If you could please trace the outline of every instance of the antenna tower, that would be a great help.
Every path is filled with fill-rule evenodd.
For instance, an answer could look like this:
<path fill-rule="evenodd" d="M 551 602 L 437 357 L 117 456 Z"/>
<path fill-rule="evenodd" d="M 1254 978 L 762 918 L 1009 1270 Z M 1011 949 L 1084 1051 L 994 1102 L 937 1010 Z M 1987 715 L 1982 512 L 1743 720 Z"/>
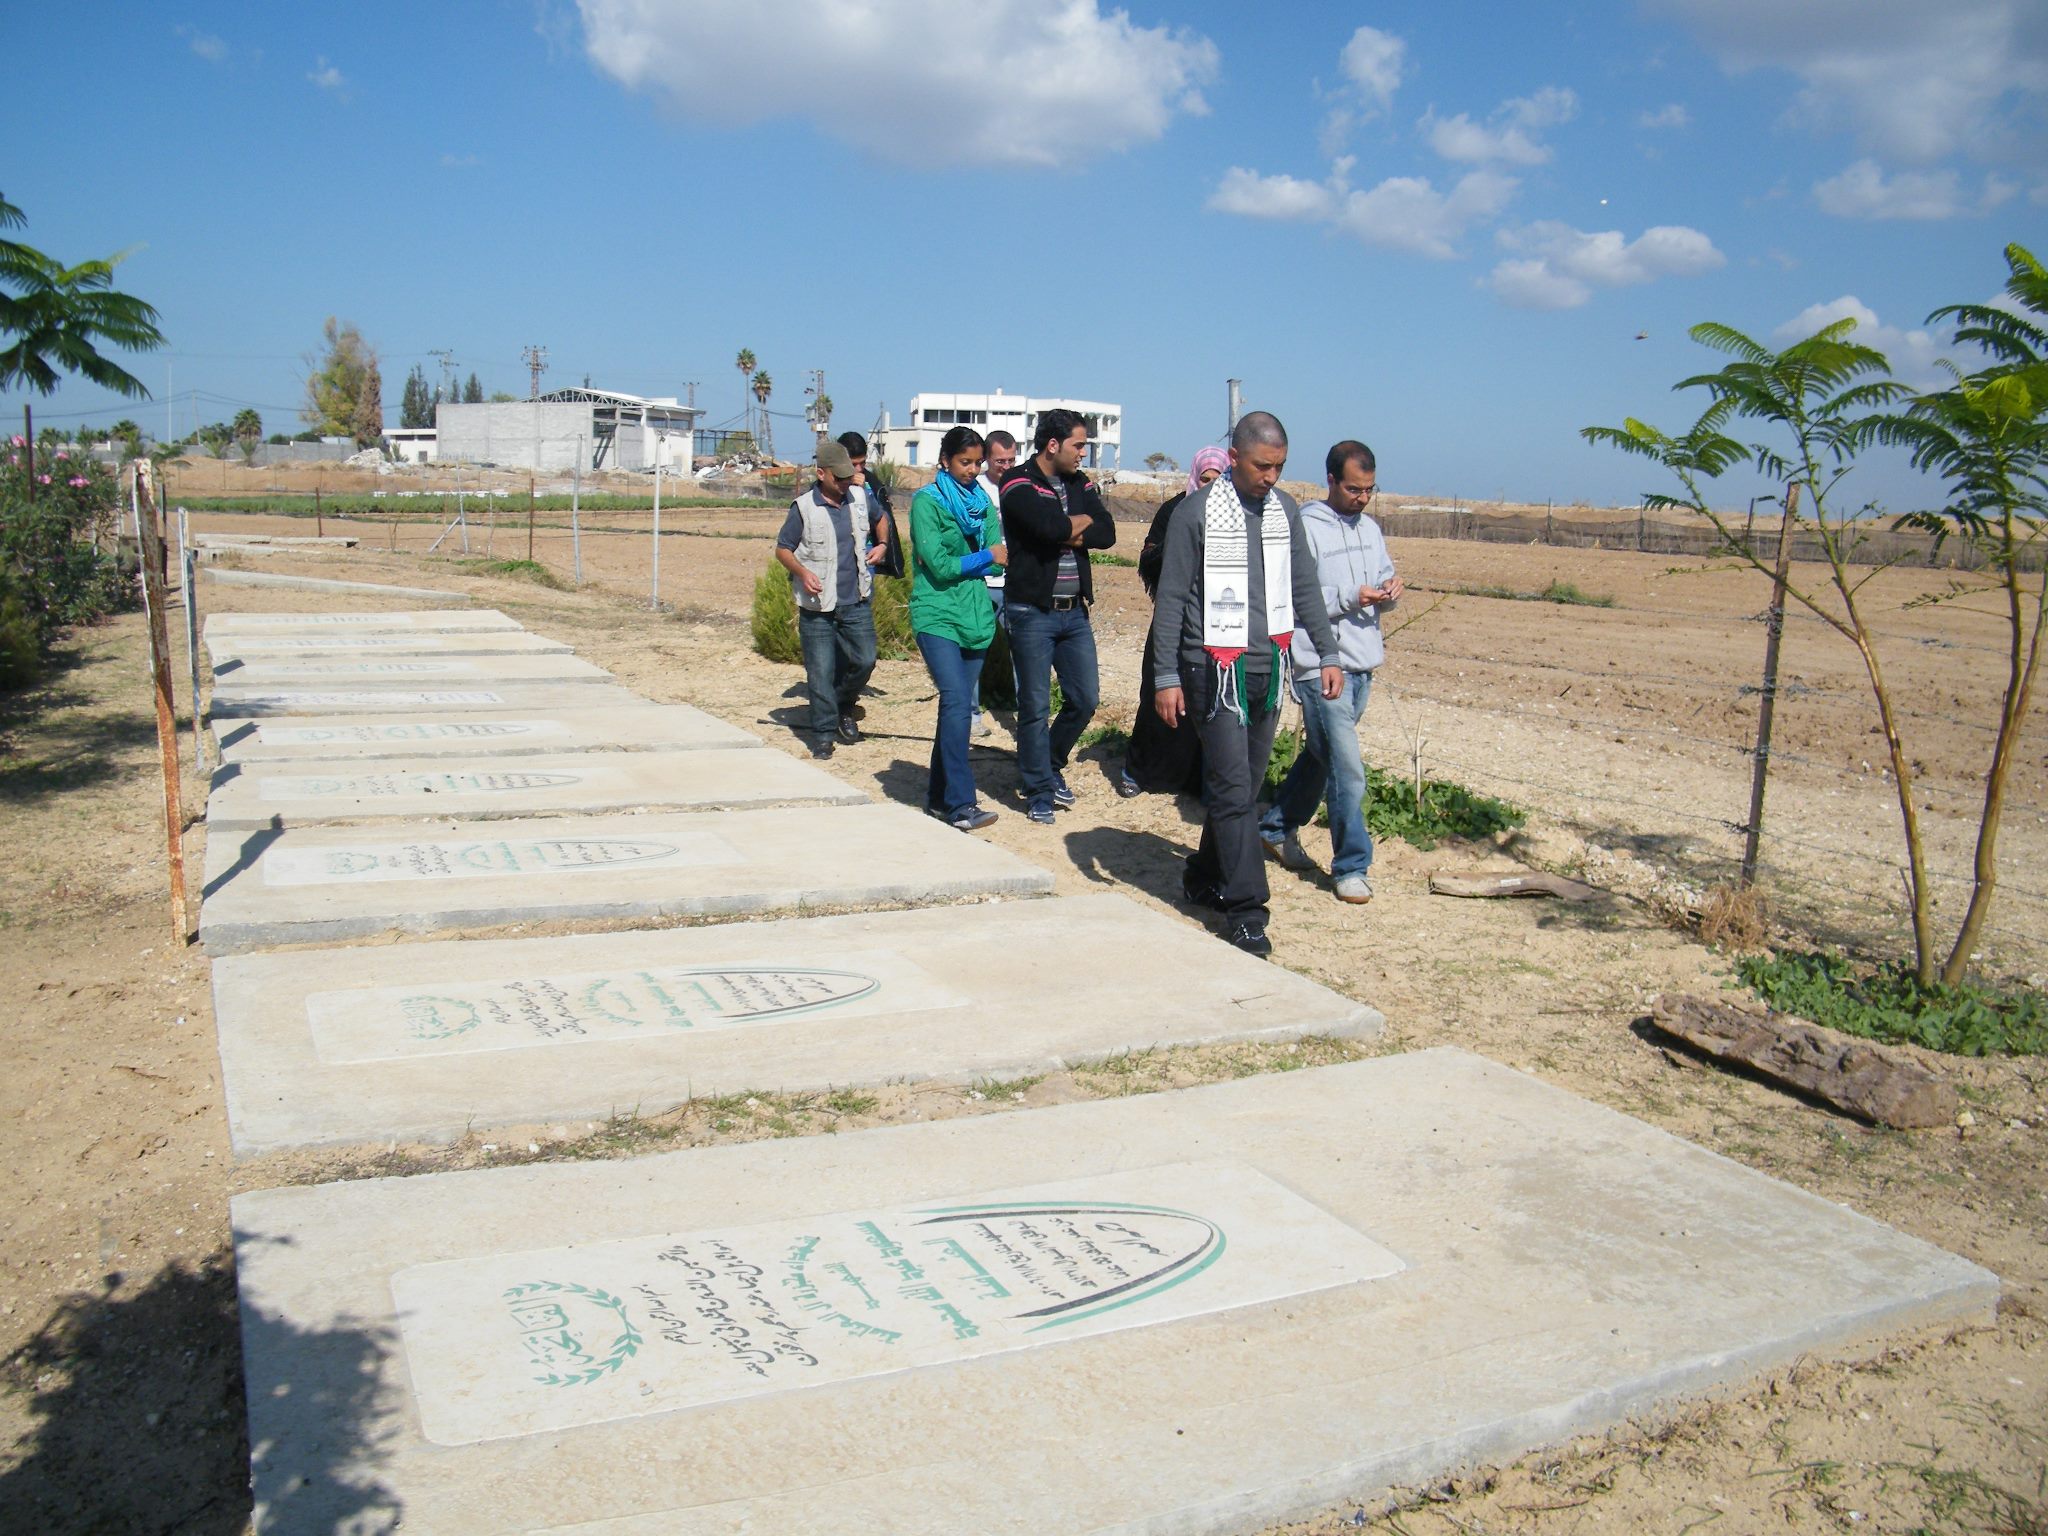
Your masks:
<path fill-rule="evenodd" d="M 455 376 L 454 354 L 452 349 L 437 348 L 429 350 L 429 354 L 438 360 L 445 387 L 444 400 L 451 403 L 459 401 L 460 395 Z"/>
<path fill-rule="evenodd" d="M 826 400 L 824 385 L 824 372 L 820 369 L 809 370 L 810 383 L 806 386 L 805 394 L 810 403 L 806 406 L 806 420 L 814 434 L 821 437 L 829 423 L 821 404 Z"/>
<path fill-rule="evenodd" d="M 538 345 L 529 345 L 523 349 L 522 360 L 530 370 L 530 399 L 538 399 L 540 376 L 547 369 L 546 347 Z"/>

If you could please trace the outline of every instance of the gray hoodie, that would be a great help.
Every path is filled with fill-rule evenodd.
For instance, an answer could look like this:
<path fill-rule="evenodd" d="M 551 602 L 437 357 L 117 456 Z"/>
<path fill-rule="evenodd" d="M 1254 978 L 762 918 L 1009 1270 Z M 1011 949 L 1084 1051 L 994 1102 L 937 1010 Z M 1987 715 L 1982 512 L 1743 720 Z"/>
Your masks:
<path fill-rule="evenodd" d="M 1349 673 L 1372 672 L 1382 664 L 1385 656 L 1378 609 L 1392 604 L 1360 604 L 1360 587 L 1384 587 L 1396 574 L 1381 531 L 1370 515 L 1341 515 L 1321 499 L 1300 507 L 1301 524 L 1314 555 L 1323 604 L 1338 642 L 1340 666 Z M 1306 629 L 1297 627 L 1290 649 L 1296 676 L 1314 675 L 1322 664 L 1315 640 Z"/>

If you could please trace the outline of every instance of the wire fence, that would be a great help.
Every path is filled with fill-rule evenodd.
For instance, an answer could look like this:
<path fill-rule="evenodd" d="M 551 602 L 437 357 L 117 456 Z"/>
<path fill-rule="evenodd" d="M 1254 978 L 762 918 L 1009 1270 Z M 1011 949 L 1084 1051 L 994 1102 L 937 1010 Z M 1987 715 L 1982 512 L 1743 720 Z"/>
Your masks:
<path fill-rule="evenodd" d="M 1563 510 L 1481 504 L 1473 506 L 1393 506 L 1383 501 L 1374 512 L 1387 536 L 1706 556 L 1730 550 L 1730 538 L 1704 517 L 1643 509 L 1616 512 L 1576 506 Z M 1883 518 L 1858 523 L 1847 546 L 1851 563 L 1870 565 L 1904 564 L 1972 571 L 1986 568 L 1984 553 L 1960 537 L 1938 541 L 1920 530 L 1895 528 Z M 1761 560 L 1775 561 L 1782 536 L 1775 515 L 1758 516 L 1752 513 L 1728 520 L 1739 544 Z M 1819 535 L 1809 526 L 1790 535 L 1793 560 L 1824 561 L 1828 553 Z M 2048 559 L 2048 548 L 2037 542 L 2021 552 L 2020 568 L 2039 571 Z"/>

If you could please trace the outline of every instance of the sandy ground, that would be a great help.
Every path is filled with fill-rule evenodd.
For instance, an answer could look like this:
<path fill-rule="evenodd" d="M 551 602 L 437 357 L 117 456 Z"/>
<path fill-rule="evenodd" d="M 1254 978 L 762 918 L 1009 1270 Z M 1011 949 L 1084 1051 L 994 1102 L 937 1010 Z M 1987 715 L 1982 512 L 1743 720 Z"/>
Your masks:
<path fill-rule="evenodd" d="M 1420 736 L 1424 768 L 1529 806 L 1530 827 L 1498 848 L 1382 848 L 1369 908 L 1335 904 L 1322 877 L 1274 873 L 1276 961 L 1377 1004 L 1391 1020 L 1378 1052 L 1457 1042 L 1987 1264 L 2007 1281 L 1998 1320 L 1954 1336 L 1894 1339 L 1854 1364 L 1807 1362 L 1716 1403 L 1328 1514 L 1293 1530 L 1522 1532 L 1803 1528 L 2038 1532 L 2048 1520 L 2048 1187 L 2040 1172 L 2048 1077 L 2039 1060 L 1933 1063 L 1963 1089 L 1972 1124 L 1920 1135 L 1873 1131 L 1662 1046 L 1638 1022 L 1657 991 L 1720 986 L 1728 966 L 1674 918 L 1725 870 L 1745 808 L 1764 587 L 1750 575 L 1638 555 L 1410 541 L 1394 546 L 1410 588 L 1367 721 L 1368 754 L 1405 772 Z M 1027 1084 L 794 1097 L 761 1091 L 642 1120 L 498 1128 L 451 1148 L 388 1147 L 230 1165 L 203 956 L 173 940 L 165 915 L 160 800 L 138 617 L 79 634 L 38 696 L 0 701 L 0 791 L 15 857 L 0 870 L 0 998 L 14 1047 L 0 1089 L 0 1138 L 20 1191 L 5 1211 L 0 1278 L 0 1508 L 24 1531 L 243 1531 L 248 1460 L 225 1202 L 235 1191 L 292 1181 L 634 1151 L 1030 1107 L 1343 1059 L 1352 1047 L 1152 1052 Z M 564 640 L 650 698 L 694 702 L 796 753 L 797 673 L 752 655 L 742 615 L 773 513 L 665 513 L 659 615 L 650 613 L 647 517 L 594 514 L 581 537 L 586 589 L 562 593 L 420 556 L 435 531 L 423 523 L 364 525 L 356 552 L 247 560 L 252 567 L 461 588 Z M 1882 948 L 1897 922 L 1897 811 L 1868 733 L 1875 720 L 1850 649 L 1809 621 L 1791 626 L 1766 851 L 1778 915 L 1794 931 Z M 2002 662 L 1983 598 L 1905 608 L 1942 579 L 1899 570 L 1873 582 L 1938 858 L 1943 874 L 1967 872 L 1970 797 Z M 1114 798 L 1104 748 L 1087 749 L 1071 776 L 1081 804 L 1051 829 L 1024 820 L 1006 732 L 975 753 L 984 798 L 1003 815 L 989 836 L 1052 869 L 1063 892 L 1111 888 L 1170 912 L 1197 827 L 1190 805 Z M 2001 860 L 2011 886 L 1981 963 L 2018 978 L 2048 967 L 2042 900 L 2048 754 L 2039 707 L 2015 779 Z M 895 800 L 920 804 L 935 696 L 919 664 L 880 667 L 861 746 L 839 749 L 831 770 Z M 1523 863 L 1580 871 L 1621 894 L 1595 907 L 1452 901 L 1425 893 L 1430 869 Z M 1145 605 L 1132 571 L 1101 570 L 1104 722 L 1129 723 Z M 1613 610 L 1458 596 L 1457 586 L 1542 587 L 1555 576 L 1618 600 Z M 313 595 L 206 586 L 205 610 L 327 607 Z M 471 529 L 473 554 L 524 558 L 524 510 Z M 537 527 L 534 556 L 565 576 L 573 559 L 567 528 Z M 304 533 L 296 520 L 205 515 L 196 527 Z"/>

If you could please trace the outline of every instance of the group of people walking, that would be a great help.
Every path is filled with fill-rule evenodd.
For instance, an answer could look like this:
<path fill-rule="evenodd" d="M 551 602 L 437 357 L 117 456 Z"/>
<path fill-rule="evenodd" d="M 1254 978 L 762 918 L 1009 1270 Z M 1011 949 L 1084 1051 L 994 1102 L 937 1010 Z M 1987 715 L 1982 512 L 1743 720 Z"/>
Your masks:
<path fill-rule="evenodd" d="M 1297 834 L 1328 799 L 1334 894 L 1349 904 L 1369 901 L 1373 844 L 1364 822 L 1365 774 L 1356 730 L 1383 654 L 1378 615 L 1403 592 L 1378 527 L 1365 512 L 1376 494 L 1376 459 L 1363 443 L 1346 439 L 1327 454 L 1327 495 L 1303 508 L 1277 486 L 1289 452 L 1286 431 L 1272 414 L 1257 410 L 1238 421 L 1227 447 L 1199 451 L 1184 491 L 1159 509 L 1138 562 L 1155 607 L 1143 661 L 1139 716 L 1116 788 L 1121 795 L 1199 789 L 1207 810 L 1201 840 L 1183 875 L 1185 898 L 1222 915 L 1221 937 L 1249 954 L 1270 955 L 1267 855 L 1296 871 L 1314 867 Z M 1007 633 L 1016 689 L 1018 774 L 1029 819 L 1049 825 L 1076 800 L 1063 772 L 1100 699 L 1089 552 L 1115 545 L 1116 525 L 1083 470 L 1089 431 L 1079 414 L 1059 408 L 1039 416 L 1028 458 L 1008 434 L 956 426 L 943 438 L 935 481 L 915 494 L 910 508 L 911 625 L 940 697 L 925 808 L 968 832 L 997 820 L 977 798 L 969 752 L 978 729 L 981 671 L 1000 624 Z M 873 671 L 872 575 L 901 557 L 887 500 L 865 485 L 866 441 L 853 434 L 818 447 L 816 484 L 793 503 L 776 548 L 797 599 L 815 756 L 830 756 L 835 741 L 859 741 L 857 696 Z M 1287 692 L 1304 711 L 1302 749 L 1269 808 L 1257 803 Z M 1057 716 L 1050 709 L 1054 678 L 1063 698 Z"/>

